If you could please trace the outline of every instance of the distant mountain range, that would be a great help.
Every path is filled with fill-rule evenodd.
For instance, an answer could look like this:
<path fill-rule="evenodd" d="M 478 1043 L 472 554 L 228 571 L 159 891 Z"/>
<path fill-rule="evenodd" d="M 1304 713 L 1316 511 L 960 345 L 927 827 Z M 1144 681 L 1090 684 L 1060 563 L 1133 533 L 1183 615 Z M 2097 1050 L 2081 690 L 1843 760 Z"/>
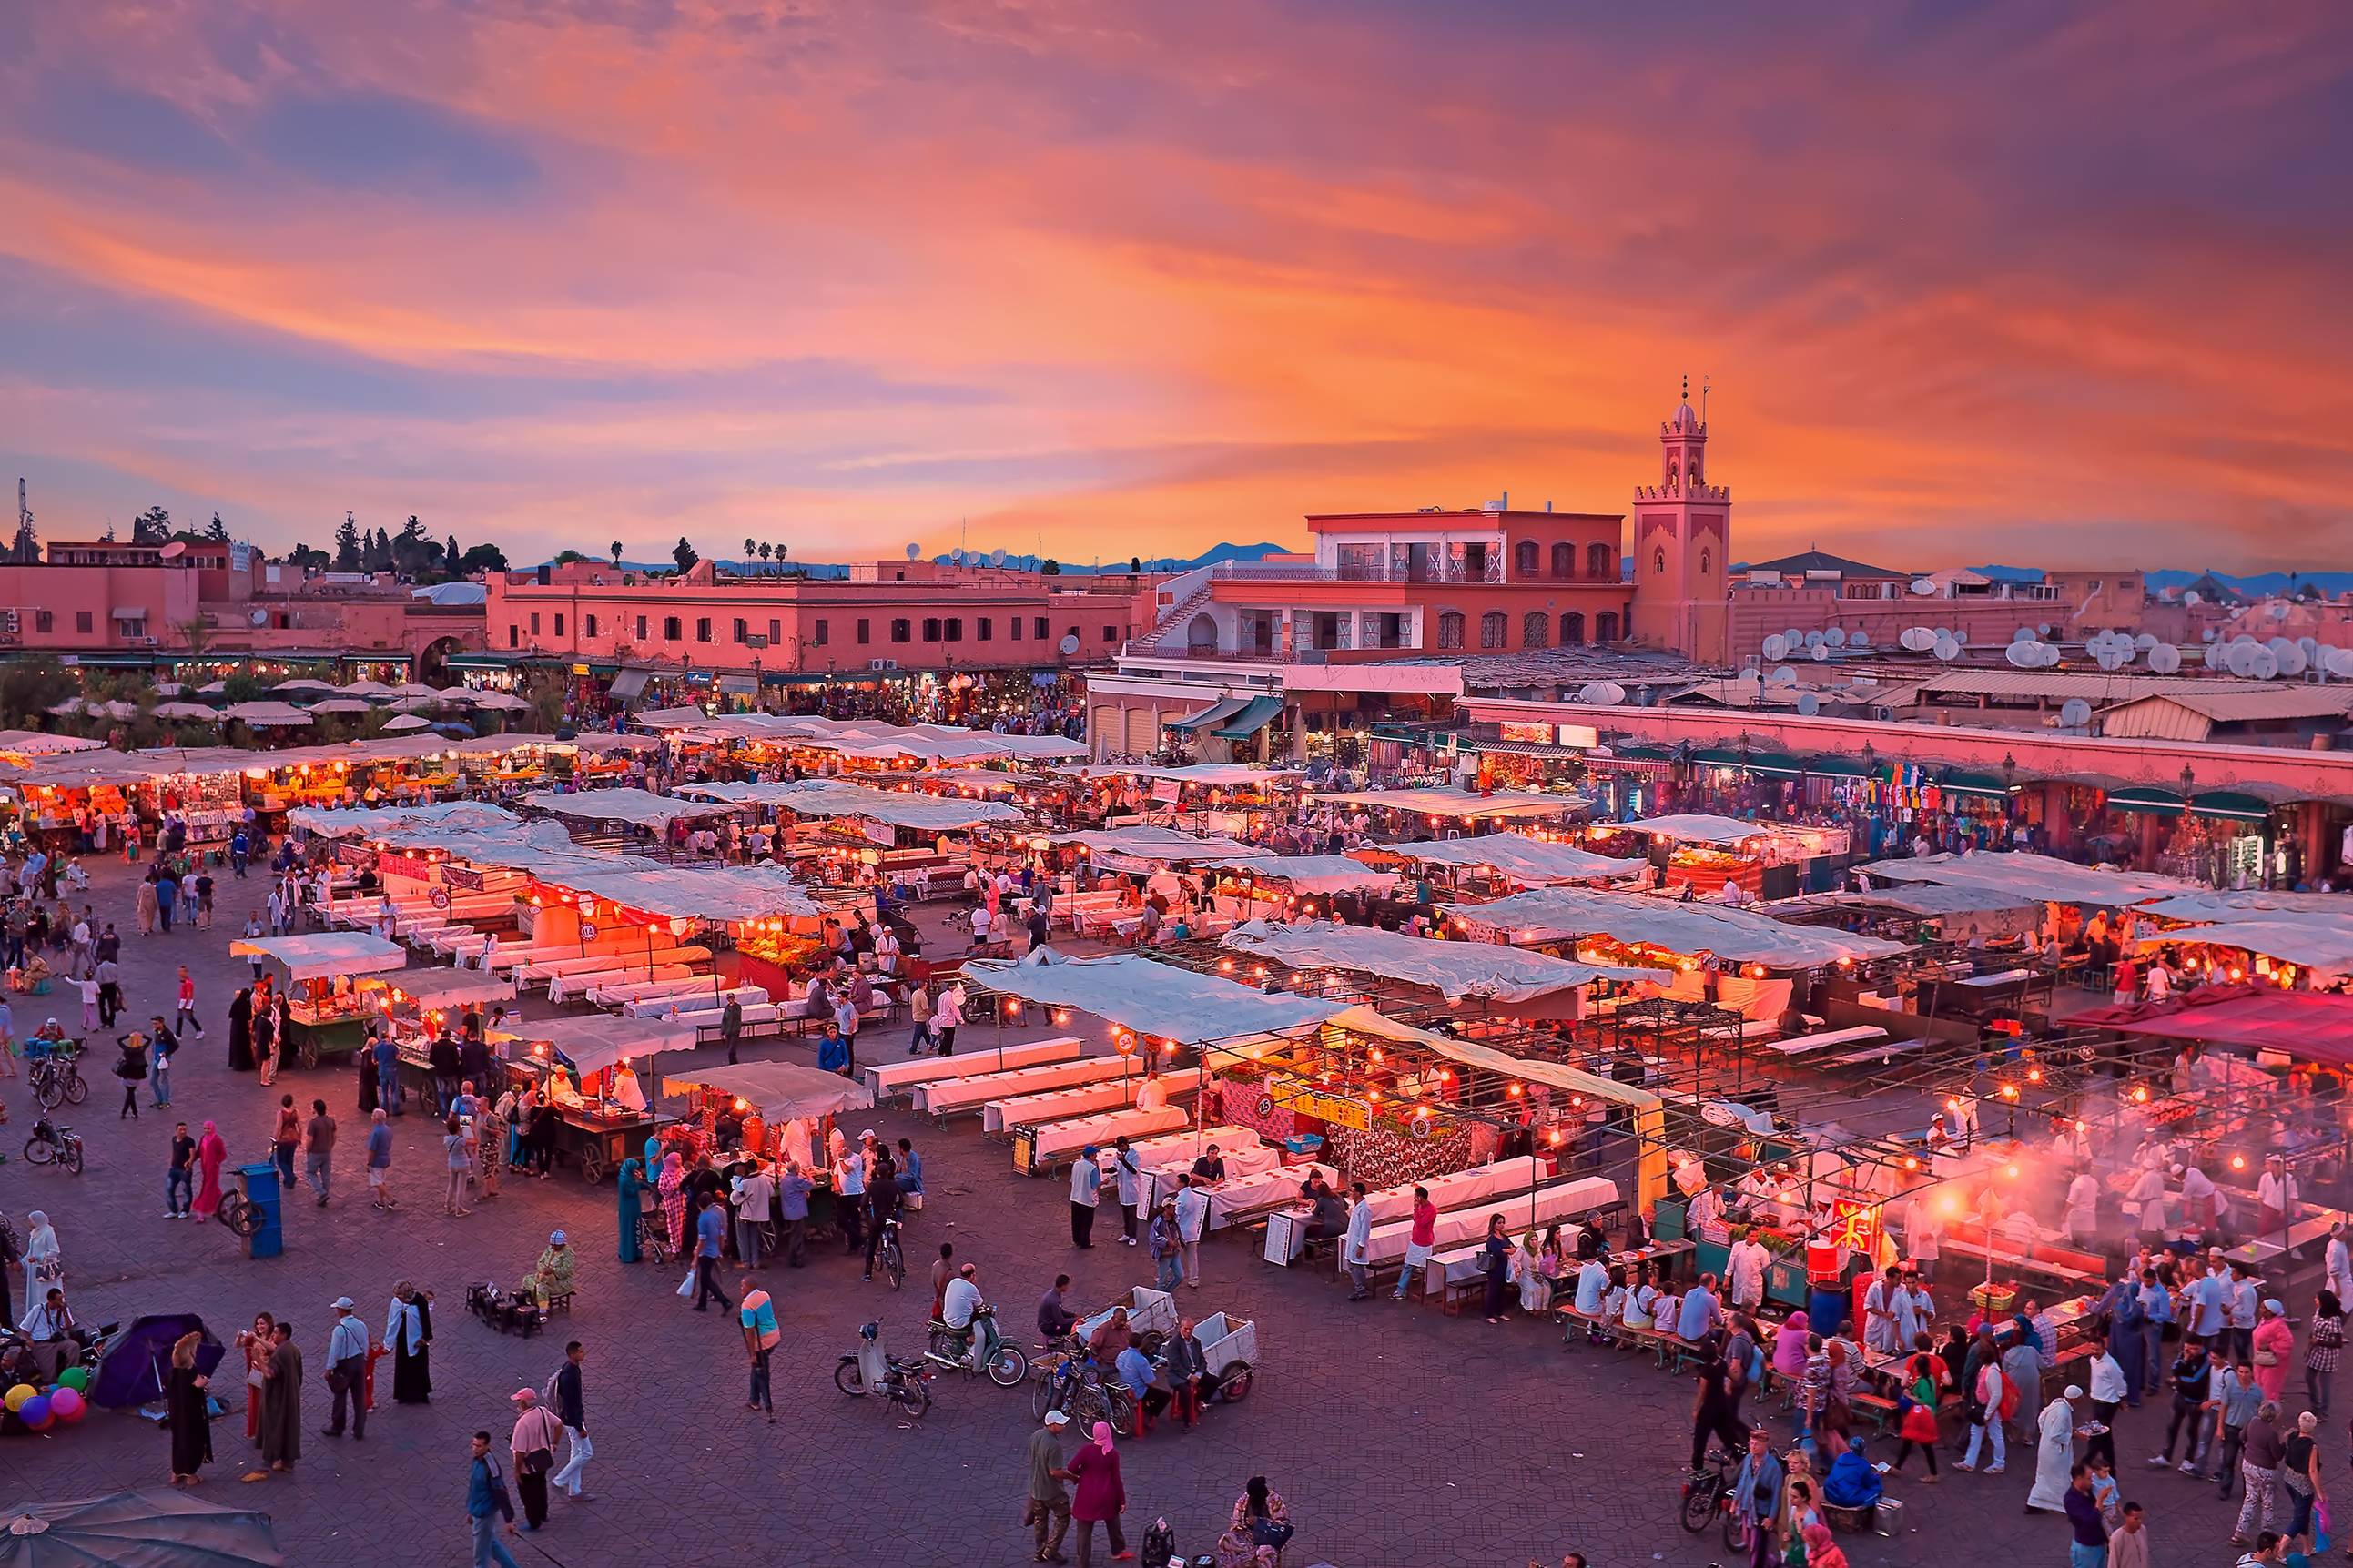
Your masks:
<path fill-rule="evenodd" d="M 1174 574 L 1230 561 L 1257 561 L 1271 555 L 1289 552 L 1293 547 L 1265 542 L 1243 545 L 1222 542 L 1189 560 L 1166 557 L 1143 559 L 1140 563 L 1145 572 Z M 1096 565 L 1078 564 L 1057 558 L 1061 575 L 1125 574 L 1129 563 L 1121 561 Z M 1036 570 L 1046 558 L 1033 554 L 1020 555 L 1007 553 L 1003 565 L 1013 569 Z M 966 564 L 989 559 L 992 551 L 968 552 Z M 953 554 L 945 553 L 932 557 L 936 564 L 953 564 Z"/>
<path fill-rule="evenodd" d="M 2284 595 L 2308 584 L 2331 596 L 2353 590 L 2353 572 L 2328 571 L 2295 573 L 2273 572 L 2247 574 L 2178 569 L 2161 569 L 2147 572 L 2146 582 L 2152 590 L 2184 587 L 2205 575 L 2252 597 Z M 1981 574 L 2002 581 L 2037 581 L 2043 574 L 2038 569 L 1986 564 L 1973 569 Z"/>

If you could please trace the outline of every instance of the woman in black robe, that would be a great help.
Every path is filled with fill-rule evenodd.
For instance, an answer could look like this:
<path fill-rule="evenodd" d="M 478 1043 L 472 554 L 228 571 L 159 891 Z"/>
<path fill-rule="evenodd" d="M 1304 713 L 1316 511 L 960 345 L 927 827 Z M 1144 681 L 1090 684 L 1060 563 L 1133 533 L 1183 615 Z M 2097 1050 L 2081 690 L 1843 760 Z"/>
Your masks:
<path fill-rule="evenodd" d="M 208 1380 L 195 1368 L 195 1353 L 202 1342 L 202 1334 L 191 1331 L 174 1343 L 165 1394 L 172 1450 L 170 1480 L 174 1487 L 193 1486 L 199 1481 L 201 1466 L 212 1461 L 206 1388 Z"/>
<path fill-rule="evenodd" d="M 251 1028 L 252 1002 L 250 987 L 238 989 L 227 1009 L 228 1026 L 228 1066 L 232 1071 L 249 1072 L 257 1069 L 252 1049 Z"/>
<path fill-rule="evenodd" d="M 396 1404 L 427 1404 L 430 1396 L 429 1350 L 432 1334 L 429 1307 L 430 1292 L 417 1291 L 405 1281 L 395 1288 L 396 1308 L 386 1334 L 395 1356 L 393 1398 Z"/>
<path fill-rule="evenodd" d="M 375 1047 L 378 1037 L 377 1027 L 373 1023 L 355 1055 L 358 1078 L 358 1117 L 365 1121 L 379 1104 Z"/>

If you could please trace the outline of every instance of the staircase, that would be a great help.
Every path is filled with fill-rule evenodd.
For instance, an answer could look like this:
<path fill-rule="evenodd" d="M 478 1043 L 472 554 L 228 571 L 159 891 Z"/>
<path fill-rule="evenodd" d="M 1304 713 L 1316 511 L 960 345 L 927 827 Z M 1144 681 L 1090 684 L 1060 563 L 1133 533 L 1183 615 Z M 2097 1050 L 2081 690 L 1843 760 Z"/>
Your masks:
<path fill-rule="evenodd" d="M 1192 595 L 1179 603 L 1145 635 L 1125 650 L 1131 653 L 1182 654 L 1187 651 L 1186 634 L 1192 617 L 1210 602 L 1213 591 L 1210 584 L 1205 584 Z"/>

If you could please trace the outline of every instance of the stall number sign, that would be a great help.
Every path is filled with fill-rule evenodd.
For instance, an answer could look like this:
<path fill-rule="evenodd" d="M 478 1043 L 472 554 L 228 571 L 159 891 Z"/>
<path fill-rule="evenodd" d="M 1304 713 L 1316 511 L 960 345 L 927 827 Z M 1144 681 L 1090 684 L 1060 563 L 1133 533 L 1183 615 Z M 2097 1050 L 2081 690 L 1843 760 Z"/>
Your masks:
<path fill-rule="evenodd" d="M 1280 1085 L 1279 1098 L 1285 1107 L 1296 1114 L 1313 1117 L 1330 1124 L 1363 1131 L 1370 1129 L 1368 1108 L 1353 1101 L 1320 1093 L 1293 1079 Z"/>
<path fill-rule="evenodd" d="M 1156 802 L 1174 805 L 1179 801 L 1181 794 L 1181 781 L 1170 779 L 1155 780 L 1151 797 Z"/>
<path fill-rule="evenodd" d="M 1554 742 L 1555 727 L 1551 724 L 1540 722 L 1504 721 L 1499 724 L 1499 738 L 1505 742 L 1527 743 L 1550 744 Z"/>

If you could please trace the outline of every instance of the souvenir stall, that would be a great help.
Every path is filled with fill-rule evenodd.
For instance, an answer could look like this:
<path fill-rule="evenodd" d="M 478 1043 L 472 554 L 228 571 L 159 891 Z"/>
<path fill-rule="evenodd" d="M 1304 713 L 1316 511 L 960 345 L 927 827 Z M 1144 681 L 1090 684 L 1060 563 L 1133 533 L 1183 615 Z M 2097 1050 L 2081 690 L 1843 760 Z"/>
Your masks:
<path fill-rule="evenodd" d="M 1648 818 L 1595 828 L 1594 835 L 1616 840 L 1625 837 L 1648 846 L 1648 858 L 1656 870 L 1656 885 L 1670 890 L 1688 886 L 1697 897 L 1743 903 L 1791 896 L 1803 890 L 1827 889 L 1835 882 L 1834 866 L 1848 853 L 1848 836 L 1843 829 L 1741 819 L 1704 814 L 1688 814 Z"/>
<path fill-rule="evenodd" d="M 518 1041 L 526 1048 L 515 1058 L 540 1076 L 543 1093 L 559 1110 L 556 1152 L 574 1161 L 586 1183 L 600 1183 L 626 1158 L 638 1153 L 673 1120 L 660 1112 L 658 1098 L 649 1101 L 638 1067 L 658 1056 L 695 1047 L 695 1029 L 660 1019 L 592 1016 L 513 1023 L 491 1042 Z"/>
<path fill-rule="evenodd" d="M 350 1055 L 365 1042 L 369 1025 L 380 1016 L 358 984 L 359 977 L 405 969 L 408 953 L 398 944 L 362 932 L 338 931 L 270 938 L 232 940 L 231 956 L 259 956 L 280 965 L 287 975 L 290 1000 L 286 1037 L 280 1044 L 280 1056 L 296 1058 L 305 1068 L 317 1066 L 323 1057 Z"/>

